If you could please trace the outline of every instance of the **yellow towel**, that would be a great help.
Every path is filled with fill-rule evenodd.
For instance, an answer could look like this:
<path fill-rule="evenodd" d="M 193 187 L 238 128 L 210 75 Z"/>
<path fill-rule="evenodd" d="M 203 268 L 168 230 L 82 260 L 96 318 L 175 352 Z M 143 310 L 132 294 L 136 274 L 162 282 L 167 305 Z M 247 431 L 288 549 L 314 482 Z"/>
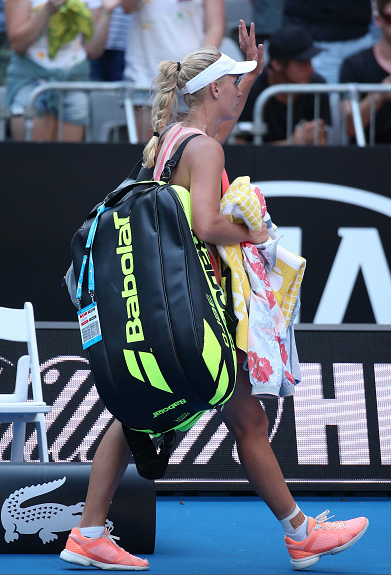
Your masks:
<path fill-rule="evenodd" d="M 306 260 L 277 245 L 277 259 L 275 267 L 267 274 L 276 300 L 281 309 L 288 327 L 298 295 L 305 269 Z M 250 185 L 250 177 L 237 177 L 227 190 L 220 202 L 220 210 L 227 218 L 236 223 L 244 223 L 252 229 L 259 230 L 262 225 L 262 215 L 266 210 L 266 205 L 263 195 L 257 187 Z M 242 250 L 239 244 L 217 246 L 220 256 L 231 270 L 232 280 L 232 288 L 235 313 L 239 320 L 236 332 L 236 345 L 247 353 L 248 327 L 248 316 L 246 303 L 251 293 L 250 285 L 243 264 Z"/>
<path fill-rule="evenodd" d="M 248 321 L 247 302 L 251 292 L 250 284 L 243 266 L 243 259 L 241 249 L 239 244 L 233 244 L 235 245 L 217 246 L 219 254 L 222 259 L 231 270 L 232 291 L 235 314 L 239 321 L 236 328 L 236 346 L 247 353 L 248 329 Z M 225 289 L 223 278 L 222 279 L 222 287 Z"/>
<path fill-rule="evenodd" d="M 70 42 L 80 34 L 84 35 L 87 41 L 91 39 L 94 31 L 93 22 L 89 8 L 80 0 L 68 0 L 50 19 L 48 33 L 49 55 L 50 59 L 54 59 L 59 49 Z"/>
<path fill-rule="evenodd" d="M 288 326 L 299 292 L 303 278 L 306 265 L 306 260 L 278 245 L 277 248 L 277 259 L 276 264 L 272 270 L 267 275 L 276 300 L 282 312 Z"/>

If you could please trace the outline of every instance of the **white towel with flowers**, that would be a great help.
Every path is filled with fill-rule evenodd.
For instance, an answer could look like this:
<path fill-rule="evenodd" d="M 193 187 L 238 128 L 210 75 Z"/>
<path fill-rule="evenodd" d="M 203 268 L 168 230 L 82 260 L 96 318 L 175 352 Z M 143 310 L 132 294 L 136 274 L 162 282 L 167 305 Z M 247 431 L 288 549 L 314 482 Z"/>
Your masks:
<path fill-rule="evenodd" d="M 299 308 L 299 291 L 303 277 L 306 263 L 304 259 L 279 246 L 271 227 L 268 241 L 257 246 L 247 242 L 228 246 L 217 246 L 220 256 L 231 271 L 235 315 L 239 319 L 236 334 L 236 345 L 247 353 L 247 365 L 252 386 L 252 394 L 261 397 L 285 397 L 294 393 L 294 385 L 300 381 L 301 377 L 293 329 L 293 322 Z M 250 183 L 250 177 L 239 177 L 231 184 L 221 200 L 221 212 L 232 221 L 239 223 L 243 222 L 252 229 L 260 229 L 263 218 L 267 216 L 267 211 L 265 199 L 261 191 Z"/>

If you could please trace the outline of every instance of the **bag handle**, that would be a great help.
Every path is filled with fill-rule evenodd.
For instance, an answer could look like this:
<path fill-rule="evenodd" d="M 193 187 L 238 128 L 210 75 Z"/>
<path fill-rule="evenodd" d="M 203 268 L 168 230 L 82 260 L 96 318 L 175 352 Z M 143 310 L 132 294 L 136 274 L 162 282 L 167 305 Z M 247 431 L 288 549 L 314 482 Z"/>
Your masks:
<path fill-rule="evenodd" d="M 150 436 L 147 433 L 134 430 L 122 424 L 122 428 L 127 442 L 132 452 L 135 464 L 138 472 L 140 476 L 150 480 L 160 479 L 164 476 L 169 460 L 172 451 L 174 447 L 176 436 L 175 431 L 171 430 L 163 434 L 163 440 L 160 446 L 159 454 L 157 451 Z"/>

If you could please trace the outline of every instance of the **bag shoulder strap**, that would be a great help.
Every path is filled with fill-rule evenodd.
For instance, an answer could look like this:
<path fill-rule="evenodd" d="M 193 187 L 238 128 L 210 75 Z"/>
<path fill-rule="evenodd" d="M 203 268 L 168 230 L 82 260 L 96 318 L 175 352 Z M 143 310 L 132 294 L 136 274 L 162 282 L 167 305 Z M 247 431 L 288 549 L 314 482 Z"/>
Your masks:
<path fill-rule="evenodd" d="M 153 184 L 153 179 L 152 168 L 141 168 L 137 177 L 136 180 L 127 178 L 114 190 L 107 195 L 102 202 L 96 205 L 89 215 L 87 219 L 90 219 L 96 216 L 98 208 L 104 203 L 108 207 L 112 207 L 127 194 L 131 186 L 140 185 L 140 181 L 149 181 Z M 161 181 L 168 183 L 172 175 L 172 171 L 178 163 L 180 159 L 184 149 L 189 141 L 195 137 L 202 135 L 203 134 L 192 134 L 182 142 L 171 159 L 168 160 L 165 165 L 161 177 Z M 139 162 L 140 165 L 141 160 Z"/>
<path fill-rule="evenodd" d="M 187 144 L 194 138 L 203 134 L 196 133 L 191 135 L 184 139 L 178 148 L 173 156 L 166 162 L 160 178 L 164 182 L 168 183 L 171 178 L 173 169 L 175 168 L 178 163 Z"/>

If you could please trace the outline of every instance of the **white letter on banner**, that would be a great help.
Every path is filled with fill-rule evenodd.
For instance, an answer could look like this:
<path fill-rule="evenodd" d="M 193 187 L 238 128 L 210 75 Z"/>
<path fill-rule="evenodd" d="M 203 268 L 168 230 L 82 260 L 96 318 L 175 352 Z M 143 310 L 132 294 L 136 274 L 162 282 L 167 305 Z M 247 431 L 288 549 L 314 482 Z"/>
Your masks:
<path fill-rule="evenodd" d="M 277 237 L 281 236 L 281 240 L 279 240 L 279 245 L 292 252 L 297 255 L 301 256 L 302 250 L 302 229 L 299 227 L 278 226 L 276 232 L 275 232 Z"/>
<path fill-rule="evenodd" d="M 391 274 L 377 228 L 339 228 L 338 233 L 342 239 L 313 322 L 319 324 L 335 324 L 342 323 L 360 268 L 361 268 L 376 322 L 380 324 L 391 324 L 391 305 L 387 305 L 391 299 Z"/>
<path fill-rule="evenodd" d="M 301 363 L 302 381 L 295 389 L 294 402 L 295 421 L 298 453 L 298 464 L 303 465 L 311 465 L 328 464 L 328 459 L 326 435 L 326 425 L 337 425 L 338 429 L 340 464 L 345 465 L 370 465 L 363 372 L 362 364 L 344 363 L 333 364 L 335 399 L 324 399 L 322 382 L 321 363 Z"/>
<path fill-rule="evenodd" d="M 391 377 L 391 364 L 375 364 L 374 367 L 375 380 L 376 396 L 378 417 L 379 435 L 381 458 L 382 465 L 391 465 L 391 417 L 390 413 L 391 399 L 391 387 L 390 383 Z"/>

